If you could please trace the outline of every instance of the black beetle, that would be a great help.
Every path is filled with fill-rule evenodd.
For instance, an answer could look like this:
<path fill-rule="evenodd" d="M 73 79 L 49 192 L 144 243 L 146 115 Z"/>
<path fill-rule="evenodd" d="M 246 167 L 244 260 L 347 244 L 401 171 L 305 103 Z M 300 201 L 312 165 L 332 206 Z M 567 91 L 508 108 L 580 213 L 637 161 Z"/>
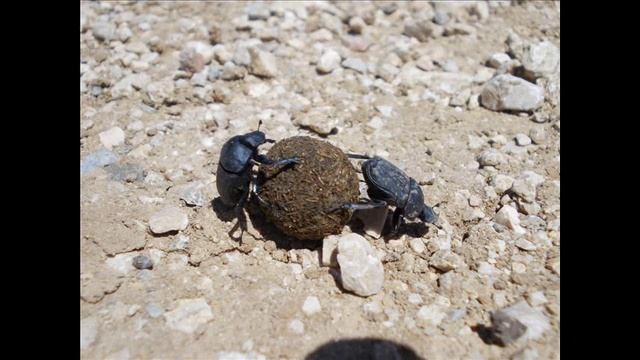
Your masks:
<path fill-rule="evenodd" d="M 259 121 L 258 130 L 242 135 L 237 135 L 228 140 L 222 147 L 216 175 L 216 182 L 217 188 L 223 203 L 230 207 L 242 208 L 248 197 L 252 180 L 252 174 L 251 172 L 253 165 L 258 164 L 277 166 L 285 166 L 299 162 L 301 158 L 295 157 L 278 160 L 272 160 L 264 155 L 258 154 L 258 147 L 266 143 L 274 143 L 275 140 L 267 139 L 265 134 L 259 130 L 262 121 Z"/>
<path fill-rule="evenodd" d="M 388 205 L 395 206 L 392 225 L 395 232 L 398 228 L 404 216 L 409 219 L 419 219 L 424 222 L 436 225 L 438 217 L 431 207 L 427 206 L 424 202 L 424 194 L 416 181 L 390 162 L 377 156 L 373 157 L 356 154 L 347 154 L 349 158 L 366 159 L 362 164 L 362 173 L 367 186 L 367 191 L 371 201 L 366 203 L 352 203 L 344 204 L 338 208 L 353 210 L 360 210 L 384 207 Z"/>

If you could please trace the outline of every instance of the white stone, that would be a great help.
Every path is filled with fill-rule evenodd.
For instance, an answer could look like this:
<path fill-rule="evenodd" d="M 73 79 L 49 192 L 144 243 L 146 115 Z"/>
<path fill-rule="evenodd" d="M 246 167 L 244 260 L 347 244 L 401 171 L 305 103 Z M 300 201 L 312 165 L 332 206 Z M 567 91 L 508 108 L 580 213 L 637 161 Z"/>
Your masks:
<path fill-rule="evenodd" d="M 495 222 L 508 228 L 512 230 L 517 234 L 523 234 L 527 232 L 519 225 L 520 221 L 517 210 L 509 205 L 505 205 L 498 211 L 494 219 Z"/>
<path fill-rule="evenodd" d="M 506 69 L 506 68 L 511 62 L 512 61 L 508 54 L 504 53 L 495 53 L 491 55 L 487 61 L 487 65 L 493 68 L 498 69 Z"/>
<path fill-rule="evenodd" d="M 131 252 L 127 253 L 118 254 L 113 257 L 107 259 L 105 262 L 108 267 L 122 274 L 125 274 L 131 271 L 135 270 L 135 269 L 132 263 L 133 258 L 139 254 Z"/>
<path fill-rule="evenodd" d="M 553 44 L 547 41 L 537 43 L 525 46 L 523 55 L 520 60 L 525 70 L 524 74 L 528 79 L 533 80 L 539 77 L 545 76 L 553 74 L 559 70 L 560 62 L 560 50 Z"/>
<path fill-rule="evenodd" d="M 213 359 L 216 360 L 266 360 L 266 357 L 264 355 L 254 352 L 243 353 L 239 352 L 231 351 L 224 351 L 215 353 Z"/>
<path fill-rule="evenodd" d="M 290 322 L 288 327 L 291 332 L 297 335 L 301 335 L 303 334 L 305 330 L 304 323 L 298 319 L 295 319 Z"/>
<path fill-rule="evenodd" d="M 393 111 L 393 107 L 392 106 L 382 105 L 378 105 L 375 107 L 381 115 L 388 118 L 389 117 L 390 117 Z"/>
<path fill-rule="evenodd" d="M 118 146 L 124 143 L 125 137 L 125 133 L 121 128 L 117 127 L 113 127 L 109 129 L 100 133 L 99 132 L 99 137 L 100 141 L 104 147 L 110 150 L 114 147 Z"/>
<path fill-rule="evenodd" d="M 361 59 L 355 58 L 348 58 L 341 62 L 342 67 L 354 70 L 362 74 L 366 72 L 367 68 L 367 64 L 363 61 Z"/>
<path fill-rule="evenodd" d="M 322 54 L 316 66 L 317 71 L 322 74 L 330 73 L 334 70 L 339 66 L 341 61 L 341 57 L 335 50 L 331 49 L 326 49 Z"/>
<path fill-rule="evenodd" d="M 185 230 L 189 223 L 188 215 L 182 210 L 176 207 L 168 207 L 153 214 L 149 220 L 149 225 L 152 232 L 156 234 L 161 234 L 172 231 L 178 231 Z"/>
<path fill-rule="evenodd" d="M 204 298 L 196 298 L 194 299 L 181 299 L 177 301 L 177 304 L 174 310 L 164 313 L 167 326 L 172 329 L 187 333 L 192 333 L 196 331 L 198 327 L 207 323 L 214 317 L 210 307 Z"/>
<path fill-rule="evenodd" d="M 340 268 L 342 284 L 345 289 L 361 296 L 371 296 L 381 291 L 384 280 L 384 268 L 374 249 L 370 245 L 365 238 L 357 234 L 353 233 L 340 237 L 338 244 L 338 253 L 337 258 Z"/>
<path fill-rule="evenodd" d="M 541 291 L 536 291 L 529 294 L 528 295 L 528 300 L 530 305 L 534 307 L 546 304 L 548 301 L 543 292 Z"/>
<path fill-rule="evenodd" d="M 517 262 L 513 262 L 511 268 L 512 266 L 512 271 L 517 274 L 522 274 L 526 272 L 526 267 L 524 264 Z"/>
<path fill-rule="evenodd" d="M 489 149 L 482 152 L 479 156 L 477 160 L 481 166 L 497 166 L 505 163 L 506 159 L 505 155 L 495 149 Z"/>
<path fill-rule="evenodd" d="M 80 327 L 80 349 L 86 349 L 92 345 L 95 341 L 97 337 L 98 333 L 98 320 L 94 317 L 89 317 L 81 320 Z"/>
<path fill-rule="evenodd" d="M 526 251 L 532 251 L 537 249 L 537 248 L 534 244 L 527 240 L 523 238 L 518 238 L 520 239 L 516 240 L 515 245 L 519 248 Z"/>
<path fill-rule="evenodd" d="M 536 194 L 536 190 L 539 185 L 543 184 L 545 180 L 544 176 L 538 174 L 532 171 L 523 171 L 521 175 L 515 180 L 511 189 L 515 194 L 527 202 L 531 202 L 535 201 Z"/>
<path fill-rule="evenodd" d="M 496 193 L 498 194 L 502 194 L 504 193 L 512 187 L 514 180 L 512 177 L 505 175 L 501 174 L 497 174 L 492 177 L 491 184 L 494 188 Z"/>
<path fill-rule="evenodd" d="M 249 72 L 252 74 L 260 77 L 271 78 L 275 77 L 278 73 L 278 68 L 276 58 L 272 53 L 265 51 L 253 47 L 249 49 L 249 53 L 251 58 L 251 63 L 249 67 Z"/>
<path fill-rule="evenodd" d="M 408 297 L 408 302 L 415 305 L 419 304 L 423 302 L 422 298 L 419 294 L 415 293 L 411 293 Z"/>
<path fill-rule="evenodd" d="M 337 258 L 337 246 L 340 236 L 336 235 L 331 235 L 326 237 L 321 241 L 323 241 L 321 257 L 321 265 L 327 267 L 338 267 Z"/>
<path fill-rule="evenodd" d="M 421 238 L 412 238 L 409 242 L 409 244 L 412 250 L 419 254 L 423 252 L 426 248 L 425 244 Z"/>
<path fill-rule="evenodd" d="M 434 326 L 438 326 L 447 315 L 442 309 L 439 305 L 433 304 L 431 305 L 426 305 L 422 306 L 418 312 L 418 318 L 423 321 Z"/>
<path fill-rule="evenodd" d="M 503 309 L 502 310 L 505 314 L 517 320 L 526 326 L 527 330 L 523 336 L 523 340 L 535 340 L 541 337 L 547 331 L 551 330 L 551 326 L 548 318 L 541 312 L 531 307 L 524 301 L 521 301 L 511 306 Z"/>
<path fill-rule="evenodd" d="M 496 111 L 531 111 L 540 107 L 544 100 L 544 89 L 525 80 L 508 74 L 501 74 L 488 81 L 482 89 L 480 97 L 481 103 L 485 108 Z"/>
<path fill-rule="evenodd" d="M 518 146 L 526 146 L 531 144 L 532 142 L 530 138 L 525 134 L 521 133 L 517 133 L 515 137 L 515 141 Z"/>
<path fill-rule="evenodd" d="M 447 249 L 447 250 L 442 249 L 437 251 L 433 254 L 429 260 L 429 265 L 434 267 L 439 270 L 443 272 L 447 272 L 456 269 L 460 265 L 461 261 L 460 257 L 456 254 Z"/>
<path fill-rule="evenodd" d="M 190 41 L 185 44 L 184 48 L 192 49 L 203 58 L 205 64 L 209 63 L 212 59 L 214 55 L 214 50 L 212 46 L 204 42 L 200 41 Z"/>
<path fill-rule="evenodd" d="M 305 301 L 303 305 L 302 309 L 305 314 L 305 315 L 310 316 L 321 311 L 321 306 L 317 297 L 315 296 L 308 296 Z"/>
<path fill-rule="evenodd" d="M 306 113 L 296 116 L 293 122 L 295 125 L 307 128 L 321 135 L 328 135 L 335 131 L 340 120 L 334 116 L 335 109 L 330 106 L 320 106 L 318 107 L 314 107 Z"/>

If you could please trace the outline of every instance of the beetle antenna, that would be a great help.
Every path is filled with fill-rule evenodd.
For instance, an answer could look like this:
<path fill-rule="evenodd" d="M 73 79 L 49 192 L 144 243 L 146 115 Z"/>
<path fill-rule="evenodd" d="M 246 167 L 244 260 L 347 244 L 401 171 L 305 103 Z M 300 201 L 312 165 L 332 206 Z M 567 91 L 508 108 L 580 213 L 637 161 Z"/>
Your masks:
<path fill-rule="evenodd" d="M 262 124 L 262 120 L 259 120 L 259 122 L 258 126 L 257 131 L 259 131 Z"/>

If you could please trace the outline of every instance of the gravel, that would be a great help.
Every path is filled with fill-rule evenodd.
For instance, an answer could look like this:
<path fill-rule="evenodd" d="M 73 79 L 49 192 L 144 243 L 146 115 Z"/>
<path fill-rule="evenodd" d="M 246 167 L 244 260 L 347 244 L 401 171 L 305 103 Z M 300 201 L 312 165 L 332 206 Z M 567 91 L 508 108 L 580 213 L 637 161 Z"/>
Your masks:
<path fill-rule="evenodd" d="M 498 111 L 531 111 L 540 107 L 544 100 L 544 90 L 540 87 L 527 81 L 508 74 L 503 74 L 495 77 L 486 83 L 480 95 L 480 99 L 481 105 L 488 109 Z"/>
<path fill-rule="evenodd" d="M 353 233 L 342 236 L 338 242 L 338 251 L 337 260 L 340 267 L 340 273 L 343 287 L 347 290 L 364 297 L 374 295 L 382 290 L 384 278 L 384 269 L 374 250 L 370 245 L 365 238 L 357 234 Z"/>

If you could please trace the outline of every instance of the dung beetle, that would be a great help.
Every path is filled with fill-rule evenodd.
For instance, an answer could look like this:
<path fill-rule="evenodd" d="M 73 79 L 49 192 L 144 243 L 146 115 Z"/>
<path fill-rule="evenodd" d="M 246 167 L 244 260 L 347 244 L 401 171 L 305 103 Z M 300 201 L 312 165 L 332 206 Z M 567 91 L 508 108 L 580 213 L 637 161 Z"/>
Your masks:
<path fill-rule="evenodd" d="M 260 164 L 275 166 L 285 166 L 299 162 L 301 158 L 295 157 L 278 160 L 273 160 L 264 155 L 258 154 L 258 147 L 266 143 L 274 143 L 275 140 L 267 139 L 265 134 L 259 130 L 263 121 L 260 121 L 257 130 L 243 135 L 237 135 L 229 139 L 222 147 L 216 175 L 216 185 L 222 201 L 226 206 L 238 208 L 242 208 L 247 200 L 251 188 L 252 176 L 252 169 L 253 165 Z"/>
<path fill-rule="evenodd" d="M 398 229 L 403 218 L 418 219 L 423 222 L 432 224 L 438 227 L 436 223 L 438 218 L 432 207 L 427 206 L 424 202 L 424 196 L 422 190 L 416 181 L 390 162 L 377 156 L 372 157 L 364 155 L 349 153 L 347 157 L 357 159 L 366 159 L 361 166 L 364 179 L 367 185 L 367 192 L 371 201 L 364 203 L 350 203 L 344 204 L 337 208 L 353 210 L 362 210 L 383 207 L 390 205 L 396 207 L 393 216 L 392 226 L 394 231 Z"/>

